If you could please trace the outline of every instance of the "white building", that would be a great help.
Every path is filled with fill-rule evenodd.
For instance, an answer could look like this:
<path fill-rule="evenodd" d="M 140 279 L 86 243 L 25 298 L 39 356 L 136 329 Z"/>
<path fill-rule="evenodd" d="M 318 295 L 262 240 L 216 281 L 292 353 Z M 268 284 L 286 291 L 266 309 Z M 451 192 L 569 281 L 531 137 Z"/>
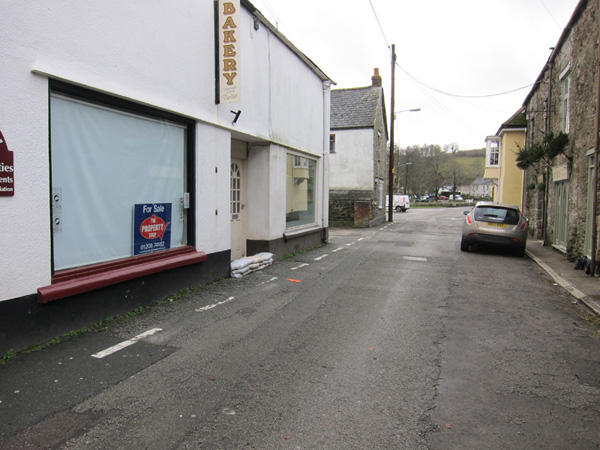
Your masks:
<path fill-rule="evenodd" d="M 332 225 L 366 227 L 375 226 L 385 220 L 388 179 L 389 156 L 387 151 L 388 133 L 383 87 L 379 69 L 375 69 L 371 85 L 365 87 L 333 90 L 331 94 L 331 112 L 330 163 L 330 181 L 329 218 Z"/>
<path fill-rule="evenodd" d="M 328 199 L 327 154 L 329 150 L 330 79 L 286 39 L 246 0 L 211 2 L 148 2 L 141 0 L 93 2 L 40 0 L 22 3 L 3 2 L 0 24 L 2 62 L 0 66 L 0 131 L 14 159 L 12 195 L 0 196 L 0 241 L 4 256 L 0 260 L 0 353 L 25 346 L 153 301 L 185 288 L 228 275 L 230 260 L 265 250 L 279 256 L 320 243 L 327 235 Z"/>

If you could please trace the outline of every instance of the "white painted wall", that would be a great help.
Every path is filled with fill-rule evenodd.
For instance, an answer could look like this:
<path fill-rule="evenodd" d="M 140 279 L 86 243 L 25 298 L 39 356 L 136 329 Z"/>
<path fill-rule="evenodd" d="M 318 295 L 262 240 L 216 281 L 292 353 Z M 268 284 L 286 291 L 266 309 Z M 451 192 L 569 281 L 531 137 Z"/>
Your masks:
<path fill-rule="evenodd" d="M 373 190 L 374 182 L 373 137 L 373 129 L 355 129 L 351 130 L 331 130 L 336 136 L 336 152 L 329 155 L 329 164 L 330 168 L 329 179 L 329 188 L 332 190 Z"/>
<path fill-rule="evenodd" d="M 329 110 L 324 107 L 322 80 L 263 25 L 255 31 L 253 17 L 242 7 L 240 37 L 242 96 L 241 103 L 214 105 L 214 17 L 212 1 L 180 0 L 175 3 L 165 0 L 149 2 L 145 0 L 86 2 L 78 0 L 40 0 L 24 2 L 0 0 L 0 40 L 2 49 L 0 67 L 0 128 L 15 159 L 15 197 L 0 197 L 0 244 L 4 257 L 0 259 L 0 301 L 35 293 L 37 288 L 51 283 L 51 273 L 48 116 L 48 77 L 55 78 L 193 118 L 198 121 L 196 139 L 196 194 L 191 196 L 197 207 L 196 236 L 197 249 L 209 253 L 227 250 L 229 246 L 229 173 L 231 132 L 250 141 L 269 141 L 274 143 L 267 153 L 268 169 L 251 171 L 255 179 L 249 179 L 249 185 L 268 175 L 269 193 L 284 190 L 273 185 L 285 177 L 285 151 L 289 148 L 322 157 L 324 145 L 324 115 L 329 116 Z M 285 212 L 285 202 L 276 196 L 259 201 L 258 207 L 268 206 L 267 232 L 255 217 L 254 237 L 279 238 L 285 229 L 285 214 L 275 214 L 276 207 Z M 232 110 L 243 110 L 234 127 Z M 281 158 L 283 170 L 277 163 Z"/>

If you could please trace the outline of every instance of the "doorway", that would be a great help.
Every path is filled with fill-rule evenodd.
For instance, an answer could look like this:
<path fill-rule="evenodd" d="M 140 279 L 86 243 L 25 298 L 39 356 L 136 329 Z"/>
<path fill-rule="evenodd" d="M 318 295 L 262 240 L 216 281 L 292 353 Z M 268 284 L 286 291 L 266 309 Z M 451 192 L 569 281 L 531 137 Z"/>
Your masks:
<path fill-rule="evenodd" d="M 232 157 L 230 169 L 230 230 L 231 260 L 239 259 L 246 256 L 247 226 L 246 211 L 247 200 L 246 175 L 246 160 Z M 236 147 L 242 146 L 245 148 L 246 144 L 239 141 L 232 141 L 232 150 Z"/>
<path fill-rule="evenodd" d="M 569 181 L 562 181 L 555 184 L 556 194 L 556 209 L 554 233 L 554 245 L 565 252 L 567 248 L 568 226 L 568 208 L 569 186 L 570 185 Z"/>

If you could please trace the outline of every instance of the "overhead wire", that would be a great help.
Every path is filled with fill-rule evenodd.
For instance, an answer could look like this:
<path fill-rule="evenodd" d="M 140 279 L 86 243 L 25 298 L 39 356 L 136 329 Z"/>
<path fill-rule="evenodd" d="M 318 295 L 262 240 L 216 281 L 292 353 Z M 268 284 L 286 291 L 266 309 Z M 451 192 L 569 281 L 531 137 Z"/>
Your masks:
<path fill-rule="evenodd" d="M 535 85 L 534 83 L 524 86 L 506 91 L 498 93 L 489 94 L 481 95 L 466 95 L 450 93 L 434 87 L 420 80 L 411 74 L 398 63 L 396 61 L 396 66 L 409 77 L 421 85 L 429 89 L 444 95 L 457 98 L 468 98 L 472 99 L 483 98 L 488 98 L 506 95 L 512 93 L 517 92 L 521 90 L 529 88 Z"/>
<path fill-rule="evenodd" d="M 381 32 L 388 48 L 388 49 L 391 47 L 384 31 L 382 26 L 375 9 L 373 4 L 371 0 L 369 0 L 369 2 L 376 20 L 379 26 Z"/>

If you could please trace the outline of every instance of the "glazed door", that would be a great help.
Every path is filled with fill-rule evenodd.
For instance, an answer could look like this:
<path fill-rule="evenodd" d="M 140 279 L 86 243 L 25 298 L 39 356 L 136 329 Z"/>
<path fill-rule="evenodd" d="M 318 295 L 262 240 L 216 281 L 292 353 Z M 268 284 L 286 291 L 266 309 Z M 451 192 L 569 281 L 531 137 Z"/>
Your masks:
<path fill-rule="evenodd" d="M 236 159 L 232 159 L 230 177 L 230 200 L 231 244 L 231 259 L 234 260 L 246 256 L 246 222 L 245 217 L 246 195 L 244 165 L 244 161 Z"/>

